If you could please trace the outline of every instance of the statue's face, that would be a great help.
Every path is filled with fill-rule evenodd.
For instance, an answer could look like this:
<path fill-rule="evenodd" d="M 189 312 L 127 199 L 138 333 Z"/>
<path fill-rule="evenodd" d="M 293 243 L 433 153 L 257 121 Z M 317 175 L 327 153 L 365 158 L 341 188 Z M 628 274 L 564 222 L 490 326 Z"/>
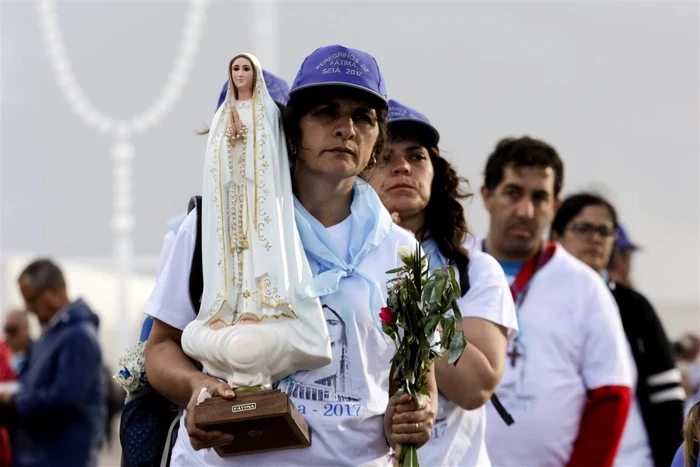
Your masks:
<path fill-rule="evenodd" d="M 233 63 L 231 67 L 231 74 L 233 81 L 233 85 L 237 88 L 239 92 L 252 92 L 254 81 L 254 70 L 251 62 L 246 57 L 238 57 Z"/>

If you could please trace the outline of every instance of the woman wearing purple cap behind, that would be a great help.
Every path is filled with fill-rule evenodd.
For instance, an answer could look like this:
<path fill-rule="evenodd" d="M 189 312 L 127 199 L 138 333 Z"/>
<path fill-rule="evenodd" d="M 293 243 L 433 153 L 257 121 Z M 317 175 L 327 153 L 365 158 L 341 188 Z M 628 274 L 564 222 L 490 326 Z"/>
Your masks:
<path fill-rule="evenodd" d="M 448 365 L 446 356 L 436 362 L 437 380 L 439 391 L 439 410 L 431 441 L 418 451 L 422 463 L 427 466 L 480 466 L 489 465 L 484 439 L 486 414 L 484 406 L 500 380 L 503 369 L 507 339 L 518 333 L 512 297 L 502 269 L 493 258 L 479 251 L 467 251 L 466 244 L 468 231 L 463 208 L 458 200 L 468 197 L 460 188 L 461 180 L 449 162 L 441 156 L 438 148 L 439 134 L 424 115 L 391 99 L 389 105 L 389 129 L 392 140 L 390 152 L 381 160 L 370 182 L 398 223 L 421 239 L 424 251 L 429 255 L 431 268 L 453 265 L 457 274 L 467 274 L 459 279 L 463 289 L 459 305 L 464 318 L 462 327 L 468 344 L 457 366 Z"/>
<path fill-rule="evenodd" d="M 296 224 L 313 276 L 303 289 L 306 296 L 320 298 L 331 341 L 332 364 L 317 370 L 299 371 L 280 381 L 278 387 L 288 394 L 313 431 L 312 447 L 290 451 L 279 451 L 224 458 L 205 447 L 233 441 L 229 435 L 196 429 L 190 414 L 203 387 L 211 394 L 231 399 L 235 396 L 228 385 L 199 371 L 183 353 L 180 341 L 182 330 L 193 318 L 186 291 L 190 270 L 190 261 L 195 242 L 193 214 L 183 223 L 145 312 L 154 317 L 154 325 L 147 344 L 146 359 L 149 380 L 155 389 L 175 403 L 188 409 L 172 452 L 171 466 L 211 465 L 220 466 L 250 465 L 263 466 L 298 465 L 388 465 L 391 444 L 425 444 L 430 438 L 437 408 L 437 388 L 432 371 L 428 381 L 431 396 L 421 396 L 421 408 L 415 407 L 407 395 L 389 398 L 390 362 L 394 352 L 393 344 L 384 336 L 378 314 L 385 303 L 385 285 L 390 276 L 383 272 L 399 266 L 398 246 L 415 247 L 416 241 L 409 233 L 396 227 L 374 191 L 358 176 L 384 156 L 388 145 L 386 91 L 376 60 L 365 52 L 336 45 L 320 48 L 306 58 L 294 82 L 283 120 L 291 158 Z"/>

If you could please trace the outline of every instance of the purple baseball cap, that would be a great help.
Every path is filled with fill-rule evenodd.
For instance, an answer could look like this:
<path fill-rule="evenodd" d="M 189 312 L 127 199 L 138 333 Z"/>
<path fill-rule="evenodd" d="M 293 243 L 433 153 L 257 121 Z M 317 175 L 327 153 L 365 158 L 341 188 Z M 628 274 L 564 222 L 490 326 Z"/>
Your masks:
<path fill-rule="evenodd" d="M 388 124 L 390 133 L 400 131 L 404 134 L 408 133 L 413 134 L 418 137 L 429 146 L 437 146 L 440 138 L 439 133 L 436 128 L 432 126 L 428 118 L 423 114 L 411 108 L 400 103 L 393 99 L 389 99 L 388 104 Z"/>
<path fill-rule="evenodd" d="M 266 86 L 273 100 L 279 104 L 286 105 L 289 99 L 289 86 L 285 80 L 263 69 L 263 75 Z"/>
<path fill-rule="evenodd" d="M 279 104 L 286 105 L 289 98 L 289 86 L 283 79 L 263 69 L 263 77 L 267 88 L 270 95 L 275 102 Z M 221 106 L 225 99 L 228 86 L 228 80 L 224 83 L 217 106 L 217 110 Z"/>
<path fill-rule="evenodd" d="M 364 91 L 380 99 L 383 103 L 387 103 L 387 94 L 384 80 L 378 65 L 374 57 L 367 53 L 359 50 L 345 47 L 341 45 L 331 45 L 317 49 L 305 59 L 291 87 L 290 96 L 300 90 L 314 87 L 331 85 L 352 87 Z"/>
<path fill-rule="evenodd" d="M 619 222 L 617 227 L 618 231 L 618 237 L 615 246 L 616 250 L 621 251 L 635 251 L 640 249 L 640 247 L 631 241 L 626 231 Z"/>

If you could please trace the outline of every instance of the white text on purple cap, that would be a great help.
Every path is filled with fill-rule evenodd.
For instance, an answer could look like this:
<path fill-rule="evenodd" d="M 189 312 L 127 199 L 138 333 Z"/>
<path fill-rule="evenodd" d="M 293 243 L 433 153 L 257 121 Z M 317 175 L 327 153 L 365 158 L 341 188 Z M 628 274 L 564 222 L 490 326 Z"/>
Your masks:
<path fill-rule="evenodd" d="M 323 59 L 316 67 L 317 70 L 321 69 L 323 74 L 342 73 L 340 67 L 345 67 L 345 74 L 357 76 L 361 76 L 364 71 L 368 73 L 371 71 L 356 56 L 351 53 L 345 52 L 337 52 Z M 362 71 L 356 70 L 358 66 L 362 69 Z"/>

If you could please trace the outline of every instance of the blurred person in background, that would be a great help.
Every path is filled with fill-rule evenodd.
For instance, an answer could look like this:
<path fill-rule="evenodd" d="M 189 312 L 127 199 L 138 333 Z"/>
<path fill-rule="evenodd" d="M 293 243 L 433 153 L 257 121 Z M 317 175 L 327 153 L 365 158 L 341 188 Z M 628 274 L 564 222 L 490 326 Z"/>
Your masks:
<path fill-rule="evenodd" d="M 612 465 L 622 434 L 630 403 L 632 380 L 628 348 L 616 304 L 603 282 L 592 270 L 561 247 L 542 240 L 544 230 L 549 226 L 560 203 L 559 194 L 563 184 L 564 166 L 556 150 L 545 142 L 527 137 L 505 139 L 499 142 L 486 163 L 484 184 L 481 191 L 490 219 L 488 237 L 477 241 L 476 247 L 494 256 L 502 267 L 510 283 L 518 320 L 519 334 L 509 346 L 504 374 L 496 391 L 497 396 L 516 421 L 513 426 L 505 426 L 491 403 L 487 405 L 486 444 L 493 466 L 537 466 L 604 467 Z"/>
<path fill-rule="evenodd" d="M 9 346 L 4 341 L 0 340 L 0 392 L 5 391 L 16 391 L 18 385 L 16 372 L 14 370 L 11 363 L 12 352 Z M 9 467 L 12 465 L 11 460 L 11 442 L 8 430 L 5 426 L 0 426 L 0 467 Z"/>
<path fill-rule="evenodd" d="M 0 392 L 0 423 L 10 429 L 12 445 L 12 463 L 14 467 L 55 466 L 78 467 L 97 465 L 100 441 L 104 432 L 106 413 L 106 399 L 102 355 L 97 336 L 99 320 L 82 299 L 71 301 L 68 297 L 65 280 L 62 271 L 51 260 L 41 259 L 30 263 L 19 276 L 18 283 L 28 311 L 36 315 L 42 327 L 42 334 L 33 346 L 27 368 L 20 378 L 21 387 L 17 393 Z"/>
<path fill-rule="evenodd" d="M 12 310 L 7 314 L 4 326 L 4 333 L 6 342 L 12 352 L 11 363 L 16 374 L 21 375 L 26 368 L 30 356 L 33 343 L 30 334 L 30 327 L 27 312 L 22 310 Z"/>
<path fill-rule="evenodd" d="M 623 284 L 619 284 L 610 278 L 606 269 L 610 259 L 619 230 L 617 213 L 612 204 L 598 194 L 580 193 L 569 196 L 563 201 L 552 223 L 551 238 L 602 276 L 616 301 L 632 356 L 632 367 L 636 372 L 637 384 L 620 447 L 614 465 L 642 467 L 647 466 L 665 467 L 669 465 L 681 441 L 680 436 L 683 420 L 683 404 L 685 393 L 681 386 L 681 373 L 676 367 L 665 331 L 652 305 L 643 295 Z"/>
<path fill-rule="evenodd" d="M 467 251 L 467 224 L 460 200 L 472 196 L 460 186 L 466 181 L 459 177 L 454 168 L 439 152 L 439 133 L 424 115 L 390 98 L 388 119 L 391 142 L 389 153 L 380 159 L 377 167 L 368 174 L 369 181 L 397 223 L 415 234 L 429 258 L 431 268 L 452 265 L 459 280 L 462 296 L 458 303 L 464 319 L 462 326 L 468 346 L 456 366 L 447 364 L 447 354 L 436 362 L 436 375 L 439 392 L 439 409 L 431 440 L 420 452 L 421 463 L 427 466 L 465 466 L 488 465 L 489 461 L 485 443 L 486 417 L 486 404 L 500 380 L 505 362 L 507 341 L 517 335 L 517 323 L 512 299 L 502 268 L 491 256 L 479 251 Z"/>
<path fill-rule="evenodd" d="M 621 284 L 629 288 L 634 288 L 631 271 L 632 265 L 632 256 L 640 249 L 639 246 L 632 242 L 623 226 L 618 223 L 617 238 L 613 252 L 607 270 L 611 280 L 618 284 Z"/>
<path fill-rule="evenodd" d="M 675 359 L 681 370 L 682 377 L 681 381 L 687 395 L 695 394 L 700 388 L 700 361 L 698 358 L 700 355 L 700 335 L 692 332 L 685 332 L 680 339 L 671 344 L 671 348 Z M 693 403 L 693 399 L 689 398 L 685 402 L 688 409 Z"/>
<path fill-rule="evenodd" d="M 671 467 L 700 467 L 700 389 L 695 396 L 691 406 L 686 416 L 683 428 L 683 443 L 676 452 Z"/>

